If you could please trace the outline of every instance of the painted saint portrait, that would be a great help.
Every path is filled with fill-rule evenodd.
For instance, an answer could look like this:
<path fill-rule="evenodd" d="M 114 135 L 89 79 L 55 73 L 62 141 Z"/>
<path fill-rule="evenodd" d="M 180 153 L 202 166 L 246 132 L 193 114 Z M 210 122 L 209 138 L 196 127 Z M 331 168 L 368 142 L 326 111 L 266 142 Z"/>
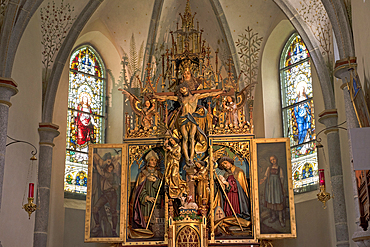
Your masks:
<path fill-rule="evenodd" d="M 249 163 L 242 155 L 234 153 L 233 151 L 226 147 L 220 146 L 213 146 L 216 151 L 214 153 L 214 160 L 218 160 L 214 165 L 215 169 L 214 180 L 214 204 L 212 208 L 214 211 L 214 215 L 215 235 L 216 239 L 239 238 L 247 238 L 251 237 L 251 206 L 250 193 L 249 170 Z"/>
<path fill-rule="evenodd" d="M 130 178 L 128 186 L 129 186 L 130 196 L 128 200 L 128 220 L 127 234 L 128 240 L 133 239 L 163 240 L 164 232 L 165 213 L 164 212 L 165 207 L 164 198 L 164 154 L 161 148 L 156 148 L 152 149 L 149 149 L 139 158 L 131 163 L 129 171 Z"/>
<path fill-rule="evenodd" d="M 91 214 L 86 217 L 90 217 L 89 234 L 90 238 L 118 238 L 120 235 L 120 215 L 121 175 L 122 153 L 122 147 L 112 148 L 98 148 L 94 146 L 90 152 L 89 169 L 89 180 L 90 184 L 88 193 L 87 208 L 87 213 Z"/>
<path fill-rule="evenodd" d="M 294 196 L 288 194 L 291 193 L 292 183 L 289 147 L 288 139 L 284 138 L 278 139 L 264 139 L 262 143 L 258 143 L 258 139 L 254 141 L 256 142 L 254 149 L 254 162 L 256 162 L 257 183 L 255 185 L 258 189 L 259 205 L 257 227 L 261 234 L 275 235 L 278 234 L 286 234 L 288 235 L 295 234 L 295 221 L 292 222 L 292 217 L 294 220 L 294 201 L 290 201 L 289 198 Z"/>

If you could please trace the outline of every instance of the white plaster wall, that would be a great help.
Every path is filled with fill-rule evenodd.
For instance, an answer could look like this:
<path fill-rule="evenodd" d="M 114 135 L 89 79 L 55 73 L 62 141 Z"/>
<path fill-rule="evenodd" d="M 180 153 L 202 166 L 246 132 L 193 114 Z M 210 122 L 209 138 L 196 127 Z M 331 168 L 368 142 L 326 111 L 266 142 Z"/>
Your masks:
<path fill-rule="evenodd" d="M 284 46 L 286 41 L 293 32 L 294 28 L 288 20 L 282 20 L 276 27 L 268 37 L 264 50 L 263 50 L 261 66 L 262 82 L 263 109 L 265 139 L 266 138 L 274 138 L 283 137 L 283 128 L 281 118 L 282 118 L 281 107 L 281 97 L 279 81 L 279 65 L 281 52 Z"/>
<path fill-rule="evenodd" d="M 230 1 L 220 0 L 221 5 L 228 22 L 233 40 L 236 41 L 240 39 L 239 35 L 244 34 L 245 30 L 248 26 L 258 33 L 260 37 L 263 36 L 263 43 L 265 42 L 269 34 L 276 24 L 276 18 L 282 15 L 286 18 L 279 7 L 272 1 L 251 0 L 245 1 Z"/>
<path fill-rule="evenodd" d="M 368 105 L 369 107 L 370 99 L 370 70 L 369 66 L 370 62 L 370 48 L 369 50 L 370 31 L 368 25 L 370 22 L 370 17 L 369 13 L 370 9 L 370 1 L 351 1 L 352 7 L 352 24 L 354 41 L 355 49 L 355 53 L 357 58 L 358 68 L 357 72 L 358 72 L 363 88 L 365 92 Z"/>
<path fill-rule="evenodd" d="M 279 79 L 279 72 L 277 69 L 279 65 L 279 57 L 287 35 L 293 32 L 293 28 L 289 21 L 287 20 L 285 14 L 279 13 L 272 19 L 265 37 L 263 37 L 263 43 L 261 49 L 261 53 L 260 68 L 258 72 L 258 84 L 255 90 L 255 97 L 253 113 L 254 131 L 256 138 L 261 138 L 282 137 L 282 127 L 281 122 L 274 120 L 281 119 L 280 94 L 280 87 L 278 83 Z M 271 121 L 277 125 L 267 122 L 265 121 Z M 268 113 L 272 108 L 274 110 Z M 281 31 L 284 34 L 280 34 Z"/>
<path fill-rule="evenodd" d="M 263 105 L 264 133 L 266 138 L 275 138 L 283 136 L 280 87 L 279 82 L 279 66 L 281 53 L 286 41 L 294 31 L 294 29 L 288 20 L 282 20 L 272 31 L 267 40 L 263 52 L 261 65 Z M 295 199 L 297 226 L 297 239 L 274 240 L 274 246 L 303 246 L 331 246 L 335 241 L 333 209 L 332 201 L 327 202 L 328 208 L 324 210 L 321 203 L 317 199 L 317 191 L 295 195 Z M 315 108 L 314 114 L 316 122 L 316 134 L 325 127 L 318 122 L 318 116 L 324 109 L 323 97 L 319 81 L 315 67 L 311 63 L 314 101 Z M 328 156 L 328 152 L 319 151 L 319 167 L 329 171 Z M 325 135 L 322 133 L 323 145 L 327 147 Z M 332 190 L 329 182 L 328 191 Z"/>
<path fill-rule="evenodd" d="M 37 13 L 30 21 L 23 35 L 16 55 L 12 77 L 18 84 L 19 93 L 10 100 L 13 104 L 9 112 L 9 119 L 8 134 L 15 138 L 28 141 L 38 146 L 39 137 L 37 132 L 38 124 L 41 120 L 41 38 L 39 16 Z M 71 246 L 76 242 L 83 246 L 83 229 L 72 231 L 78 227 L 83 226 L 84 210 L 64 210 L 63 187 L 64 173 L 66 120 L 67 108 L 68 76 L 68 61 L 63 72 L 57 94 L 53 122 L 59 125 L 61 134 L 54 141 L 56 145 L 54 149 L 51 191 L 49 246 Z M 0 241 L 3 246 L 33 246 L 34 213 L 28 221 L 28 215 L 21 209 L 23 194 L 25 190 L 31 147 L 24 144 L 14 144 L 7 147 L 2 204 L 0 215 Z M 329 208 L 324 210 L 314 196 L 310 195 L 312 200 L 301 200 L 297 204 L 298 239 L 277 241 L 275 246 L 306 246 L 327 246 L 331 246 L 333 236 L 332 201 L 329 201 Z M 366 87 L 369 76 L 368 61 L 370 52 L 367 47 L 369 32 L 365 25 L 369 19 L 370 3 L 361 1 L 352 1 L 353 10 L 356 14 L 353 19 L 356 50 L 359 65 L 358 69 L 361 80 Z M 119 76 L 120 66 L 120 56 L 116 46 L 102 24 L 94 23 L 85 28 L 75 46 L 87 42 L 93 44 L 101 54 L 108 68 L 112 70 L 116 83 Z M 122 139 L 122 96 L 114 91 L 119 85 L 114 84 L 111 78 L 108 78 L 109 86 L 108 90 L 111 94 L 107 139 L 108 143 L 120 143 Z M 348 153 L 347 135 L 343 130 L 340 134 L 347 211 L 351 237 L 355 227 L 354 222 L 352 185 Z M 265 53 L 262 59 L 262 79 L 263 83 L 259 89 L 264 99 L 269 99 L 276 94 L 276 84 L 274 89 L 264 87 L 266 81 L 274 81 L 278 77 L 278 73 L 269 73 L 278 68 L 278 59 L 272 62 L 266 52 L 275 52 L 266 42 Z M 266 112 L 272 112 L 271 108 L 275 104 L 268 104 L 267 100 L 255 110 L 263 113 L 265 121 L 262 120 L 266 137 L 278 137 L 277 129 L 282 128 L 271 123 L 277 122 L 275 116 L 270 117 Z M 318 114 L 323 109 L 321 91 L 317 83 L 317 74 L 313 70 L 316 120 Z M 337 83 L 335 87 L 340 124 L 345 118 L 342 93 Z M 127 32 L 127 43 L 131 36 L 131 32 Z M 317 132 L 323 127 L 317 124 Z M 276 43 L 276 38 L 270 41 Z M 271 37 L 276 34 L 273 30 Z"/>
<path fill-rule="evenodd" d="M 110 244 L 106 243 L 84 243 L 85 220 L 85 211 L 80 209 L 66 208 L 65 211 L 65 215 L 66 223 L 64 227 L 64 242 L 63 246 L 66 247 L 107 247 L 111 246 Z"/>
<path fill-rule="evenodd" d="M 66 203 L 64 199 L 64 176 L 66 137 L 67 106 L 68 94 L 69 66 L 69 59 L 65 65 L 59 84 L 55 102 L 54 110 L 53 123 L 60 126 L 60 135 L 54 139 L 55 146 L 54 151 L 52 176 L 50 213 L 48 246 L 82 246 L 86 245 L 91 246 L 101 246 L 93 244 L 84 244 L 84 231 L 85 201 L 80 200 L 76 200 Z M 107 114 L 108 118 L 106 136 L 106 143 L 122 143 L 123 127 L 123 96 L 117 89 L 121 87 L 117 83 L 121 66 L 121 60 L 113 40 L 103 23 L 97 20 L 86 27 L 82 32 L 76 42 L 73 49 L 83 44 L 91 44 L 97 51 L 103 59 L 106 69 L 112 70 L 113 78 L 107 74 L 107 103 L 108 107 Z M 77 230 L 78 225 L 83 227 Z"/>
<path fill-rule="evenodd" d="M 300 203 L 295 204 L 296 208 L 297 232 L 297 238 L 295 239 L 274 240 L 273 243 L 274 247 L 326 247 L 335 246 L 331 236 L 328 228 L 330 223 L 329 214 L 329 209 L 323 209 L 321 204 L 316 198 L 311 200 Z"/>
<path fill-rule="evenodd" d="M 368 107 L 370 104 L 370 66 L 369 68 L 370 60 L 370 51 L 369 47 L 370 33 L 368 26 L 370 19 L 369 10 L 370 12 L 370 1 L 351 1 L 352 13 L 352 27 L 356 57 L 358 66 L 357 70 L 365 95 Z M 340 130 L 341 146 L 342 153 L 343 175 L 345 190 L 349 234 L 351 247 L 356 245 L 351 239 L 351 238 L 357 227 L 355 223 L 356 219 L 354 205 L 354 201 L 358 199 L 353 196 L 357 194 L 357 189 L 354 189 L 353 185 L 356 181 L 352 177 L 353 172 L 351 166 L 349 154 L 348 135 L 347 131 Z M 338 123 L 343 123 L 346 119 L 343 96 L 343 92 L 340 88 L 343 82 L 340 80 L 336 80 L 335 85 L 336 100 L 339 117 Z"/>
<path fill-rule="evenodd" d="M 8 129 L 8 135 L 14 138 L 30 142 L 38 148 L 39 137 L 38 132 L 38 125 L 41 119 L 41 70 L 42 66 L 41 61 L 41 48 L 40 44 L 41 36 L 39 20 L 38 15 L 32 17 L 23 35 L 16 53 L 12 75 L 12 77 L 18 85 L 19 93 L 11 98 L 12 105 L 9 110 Z M 19 246 L 29 247 L 33 245 L 34 221 L 35 213 L 32 214 L 29 221 L 28 214 L 22 209 L 22 205 L 26 202 L 22 202 L 23 196 L 27 201 L 27 193 L 24 197 L 25 190 L 28 191 L 27 176 L 30 162 L 32 147 L 26 144 L 13 144 L 7 147 L 6 152 L 5 172 L 3 188 L 2 206 L 0 214 L 0 239 L 2 246 L 6 247 Z M 33 177 L 36 183 L 36 168 Z"/>
<path fill-rule="evenodd" d="M 94 14 L 84 29 L 84 31 L 87 31 L 91 23 L 92 23 L 99 19 L 107 26 L 107 30 L 113 38 L 112 43 L 116 45 L 119 50 L 119 54 L 123 55 L 120 49 L 121 46 L 128 54 L 130 50 L 130 43 L 131 35 L 134 34 L 136 43 L 136 48 L 139 49 L 143 41 L 144 43 L 144 49 L 147 39 L 148 31 L 151 19 L 154 2 L 153 0 L 139 1 L 128 0 L 124 1 L 120 0 L 110 0 L 108 1 L 104 1 Z"/>

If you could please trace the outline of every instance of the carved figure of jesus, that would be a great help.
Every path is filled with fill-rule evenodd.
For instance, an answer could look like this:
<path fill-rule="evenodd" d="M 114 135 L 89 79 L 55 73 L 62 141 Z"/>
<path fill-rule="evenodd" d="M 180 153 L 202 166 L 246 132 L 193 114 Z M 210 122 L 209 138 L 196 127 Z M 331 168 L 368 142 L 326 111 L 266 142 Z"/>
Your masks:
<path fill-rule="evenodd" d="M 189 166 L 193 166 L 193 163 L 195 151 L 195 135 L 197 130 L 198 124 L 194 117 L 199 117 L 199 114 L 195 113 L 197 107 L 197 103 L 199 99 L 221 95 L 224 92 L 222 91 L 203 93 L 198 93 L 192 94 L 187 84 L 180 84 L 178 92 L 178 96 L 164 96 L 154 95 L 154 97 L 161 101 L 168 100 L 178 101 L 181 105 L 181 111 L 180 115 L 179 120 L 180 131 L 182 135 L 182 148 L 183 152 L 186 162 Z"/>

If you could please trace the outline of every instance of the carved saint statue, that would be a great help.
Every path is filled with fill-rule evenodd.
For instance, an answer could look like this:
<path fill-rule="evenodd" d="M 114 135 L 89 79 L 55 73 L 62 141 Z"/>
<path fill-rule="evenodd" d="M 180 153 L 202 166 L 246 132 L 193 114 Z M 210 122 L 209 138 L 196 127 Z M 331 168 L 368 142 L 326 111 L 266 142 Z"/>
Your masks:
<path fill-rule="evenodd" d="M 191 179 L 193 179 L 198 182 L 197 183 L 197 203 L 199 206 L 206 205 L 208 204 L 210 191 L 209 186 L 209 170 L 208 170 L 205 162 L 203 161 L 197 161 L 196 160 L 195 165 L 197 172 L 193 175 L 191 175 Z"/>
<path fill-rule="evenodd" d="M 186 83 L 189 87 L 190 90 L 197 90 L 202 89 L 203 86 L 200 79 L 198 78 L 194 78 L 189 67 L 186 67 L 184 70 L 181 81 L 181 83 Z"/>
<path fill-rule="evenodd" d="M 164 147 L 167 152 L 167 159 L 165 177 L 166 184 L 168 185 L 169 193 L 170 198 L 180 198 L 183 194 L 187 194 L 187 186 L 185 181 L 180 177 L 179 170 L 179 164 L 181 157 L 181 148 L 178 142 L 180 141 L 176 138 L 172 137 L 165 141 Z"/>

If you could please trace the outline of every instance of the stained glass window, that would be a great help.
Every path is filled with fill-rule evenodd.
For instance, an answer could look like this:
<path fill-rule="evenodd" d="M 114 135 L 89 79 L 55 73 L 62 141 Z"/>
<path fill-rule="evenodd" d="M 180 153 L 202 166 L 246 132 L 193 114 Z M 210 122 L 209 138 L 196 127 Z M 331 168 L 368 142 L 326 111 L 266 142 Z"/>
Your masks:
<path fill-rule="evenodd" d="M 299 193 L 313 190 L 317 188 L 318 180 L 318 168 L 316 144 L 314 109 L 311 70 L 311 62 L 309 53 L 301 37 L 297 34 L 293 34 L 287 42 L 283 50 L 280 62 L 280 78 L 282 101 L 282 110 L 284 130 L 284 136 L 290 139 L 292 163 L 293 184 L 294 192 Z"/>
<path fill-rule="evenodd" d="M 94 143 L 104 143 L 105 117 L 105 73 L 104 66 L 101 59 L 96 51 L 92 47 L 85 45 L 75 50 L 70 57 L 69 84 L 68 99 L 67 133 L 66 140 L 66 156 L 65 173 L 64 190 L 70 192 L 86 194 L 87 189 L 88 155 L 88 145 Z"/>

